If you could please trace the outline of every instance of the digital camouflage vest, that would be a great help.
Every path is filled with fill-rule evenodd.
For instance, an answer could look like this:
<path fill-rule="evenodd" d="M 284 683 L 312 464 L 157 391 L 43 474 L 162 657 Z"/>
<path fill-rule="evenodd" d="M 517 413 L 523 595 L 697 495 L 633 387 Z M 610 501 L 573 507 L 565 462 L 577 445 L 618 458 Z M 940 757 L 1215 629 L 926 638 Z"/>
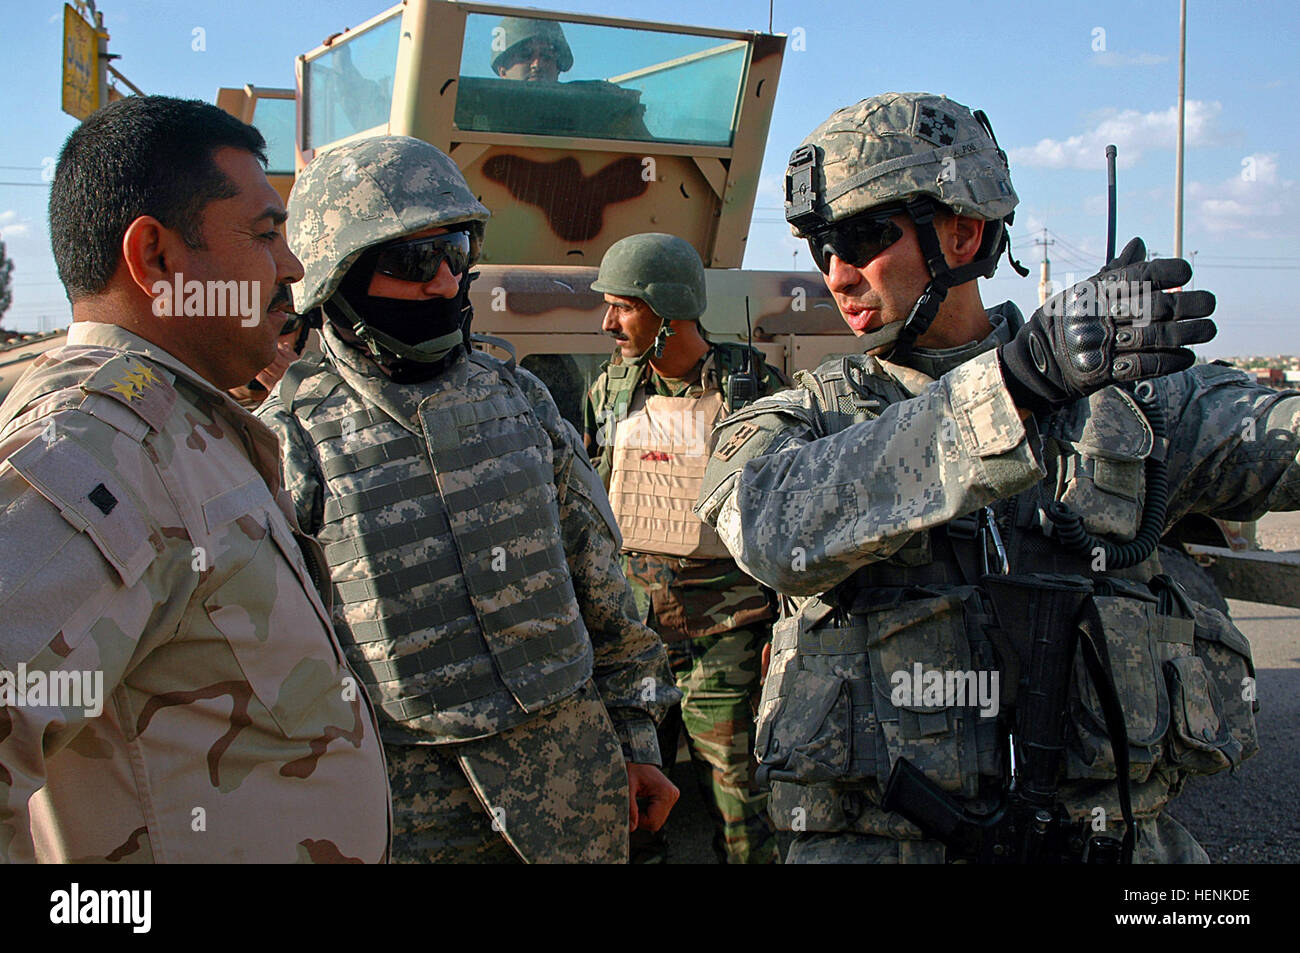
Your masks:
<path fill-rule="evenodd" d="M 1004 732 L 997 717 L 983 717 L 969 694 L 953 703 L 899 693 L 899 672 L 999 672 L 998 706 L 1014 703 L 1020 661 L 1007 646 L 1004 629 L 1035 626 L 1034 618 L 997 619 L 979 578 L 983 567 L 974 516 L 913 536 L 891 558 L 865 566 L 829 593 L 808 600 L 774 627 L 772 659 L 760 706 L 757 751 L 761 776 L 772 782 L 771 814 L 782 828 L 809 831 L 847 830 L 908 840 L 919 834 L 909 822 L 876 806 L 894 761 L 904 756 L 944 790 L 980 810 L 996 801 L 1006 772 Z M 1070 573 L 1091 577 L 1127 730 L 1133 811 L 1138 820 L 1158 814 L 1187 773 L 1212 773 L 1236 765 L 1257 750 L 1250 644 L 1224 615 L 1192 602 L 1174 580 L 1161 574 L 1157 554 L 1132 569 L 1108 573 L 1096 558 L 1067 552 L 1044 532 L 1045 508 L 1055 498 L 1067 502 L 1091 533 L 1129 541 L 1137 532 L 1145 492 L 1144 461 L 1154 448 L 1150 427 L 1129 395 L 1113 387 L 1049 419 L 1043 432 L 1048 479 L 996 506 L 996 520 L 1007 547 L 1012 572 Z M 1081 660 L 1076 659 L 1066 730 L 1065 777 L 1059 794 L 1074 820 L 1095 819 L 1098 806 L 1112 823 L 1121 819 L 1115 784 L 1116 766 L 1100 700 Z M 816 396 L 818 437 L 834 434 L 912 396 L 929 379 L 910 369 L 888 366 L 908 387 L 884 373 L 871 357 L 832 360 L 795 381 Z M 733 420 L 764 409 L 741 410 Z"/>
<path fill-rule="evenodd" d="M 498 361 L 476 352 L 456 358 L 444 373 L 424 385 L 417 411 L 410 416 L 384 397 L 384 383 L 344 380 L 347 371 L 320 364 L 296 388 L 291 408 L 309 438 L 328 489 L 319 536 L 334 584 L 340 636 L 385 719 L 385 742 L 438 743 L 484 737 L 528 720 L 532 714 L 572 694 L 592 675 L 592 648 L 578 608 L 561 539 L 551 444 L 510 371 Z M 328 416 L 316 410 L 320 402 L 341 388 L 348 398 L 342 405 L 332 399 Z"/>

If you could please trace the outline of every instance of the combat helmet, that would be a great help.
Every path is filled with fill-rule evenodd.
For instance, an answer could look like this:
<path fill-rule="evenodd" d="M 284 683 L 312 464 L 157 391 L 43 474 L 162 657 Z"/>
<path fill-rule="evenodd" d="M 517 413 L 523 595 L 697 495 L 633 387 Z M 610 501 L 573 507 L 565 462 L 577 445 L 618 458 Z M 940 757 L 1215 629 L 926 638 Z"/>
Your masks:
<path fill-rule="evenodd" d="M 469 189 L 459 168 L 445 153 L 425 141 L 405 136 L 378 136 L 351 142 L 317 156 L 298 176 L 288 202 L 289 244 L 304 266 L 304 278 L 294 286 L 295 308 L 301 314 L 328 301 L 344 276 L 366 249 L 427 228 L 471 223 L 471 265 L 481 253 L 483 226 L 490 214 Z"/>
<path fill-rule="evenodd" d="M 1007 227 L 1012 223 L 1018 198 L 1012 186 L 1005 152 L 998 146 L 987 117 L 945 97 L 926 93 L 886 93 L 838 110 L 812 132 L 791 155 L 785 179 L 785 214 L 794 235 L 808 239 L 817 259 L 819 235 L 843 221 L 871 211 L 894 211 L 912 218 L 932 279 L 905 321 L 892 323 L 862 338 L 868 349 L 893 343 L 892 359 L 901 360 L 909 353 L 916 338 L 925 332 L 950 288 L 979 277 L 992 277 L 1003 249 L 1008 249 Z M 957 214 L 991 222 L 975 260 L 956 269 L 947 267 L 932 220 L 941 206 Z M 1022 276 L 1028 273 L 1011 257 L 1012 265 Z"/>
<path fill-rule="evenodd" d="M 492 73 L 499 73 L 501 65 L 507 61 L 512 50 L 519 44 L 532 39 L 539 39 L 550 43 L 554 49 L 559 73 L 565 73 L 573 67 L 574 58 L 559 23 L 554 21 L 505 16 L 493 32 L 492 49 L 496 51 L 491 62 Z"/>
<path fill-rule="evenodd" d="M 293 286 L 296 312 L 303 314 L 321 305 L 332 320 L 341 314 L 377 357 L 380 346 L 401 358 L 427 359 L 419 350 L 375 332 L 337 290 L 351 268 L 369 249 L 427 228 L 463 226 L 470 234 L 469 265 L 475 264 L 481 252 L 484 223 L 490 214 L 469 189 L 459 168 L 446 154 L 427 142 L 406 136 L 379 136 L 354 141 L 318 155 L 298 176 L 287 204 L 290 246 L 303 263 L 304 279 Z M 471 278 L 468 266 L 461 277 L 460 306 L 464 307 Z"/>
<path fill-rule="evenodd" d="M 690 243 L 679 237 L 662 233 L 642 233 L 624 238 L 613 244 L 603 256 L 597 279 L 590 284 L 593 291 L 643 300 L 662 321 L 652 349 L 656 356 L 662 356 L 665 339 L 672 334 L 670 322 L 674 320 L 699 320 L 707 305 L 704 268 L 698 253 Z M 649 350 L 639 360 L 648 358 Z"/>
<path fill-rule="evenodd" d="M 591 285 L 592 291 L 643 299 L 657 315 L 668 320 L 698 320 L 706 308 L 705 275 L 699 254 L 690 243 L 678 237 L 662 233 L 643 233 L 624 238 L 613 244 L 603 257 L 597 278 Z"/>

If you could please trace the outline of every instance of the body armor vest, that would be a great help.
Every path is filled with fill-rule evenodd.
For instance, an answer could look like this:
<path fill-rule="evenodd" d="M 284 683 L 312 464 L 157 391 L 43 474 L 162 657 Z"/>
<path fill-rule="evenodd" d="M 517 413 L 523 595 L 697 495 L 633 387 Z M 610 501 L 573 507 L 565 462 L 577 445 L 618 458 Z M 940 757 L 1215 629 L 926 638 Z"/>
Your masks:
<path fill-rule="evenodd" d="M 808 600 L 774 626 L 772 660 L 761 703 L 756 750 L 760 777 L 772 781 L 771 815 L 779 820 L 801 816 L 806 831 L 848 830 L 895 838 L 915 838 L 915 827 L 877 806 L 893 762 L 904 756 L 944 790 L 980 810 L 993 804 L 1008 769 L 997 717 L 982 717 L 973 704 L 923 705 L 894 693 L 894 677 L 919 663 L 923 671 L 998 672 L 1000 701 L 1014 703 L 1020 661 L 998 632 L 1016 626 L 1032 631 L 1035 619 L 994 619 L 991 600 L 980 584 L 983 546 L 974 515 L 915 535 L 889 559 L 865 565 L 829 593 Z M 1068 552 L 1045 530 L 1051 488 L 1082 517 L 1088 531 L 1123 541 L 1134 539 L 1143 507 L 1143 459 L 1153 450 L 1149 426 L 1129 395 L 1111 387 L 1050 417 L 1043 429 L 1047 479 L 995 508 L 1014 572 L 1068 573 L 1092 577 L 1127 729 L 1133 810 L 1138 819 L 1159 813 L 1182 772 L 1212 773 L 1237 764 L 1257 749 L 1253 696 L 1243 700 L 1243 678 L 1254 682 L 1249 643 L 1223 615 L 1191 602 L 1175 581 L 1161 574 L 1157 555 L 1126 571 L 1107 573 L 1094 556 Z M 1100 804 L 1113 821 L 1120 817 L 1114 786 L 1097 786 L 1117 775 L 1100 699 L 1077 658 L 1066 725 L 1067 743 L 1061 799 L 1079 820 Z M 818 387 L 824 436 L 877 416 L 885 406 L 912 396 L 901 384 L 856 358 L 845 358 L 801 379 L 805 387 Z"/>
<path fill-rule="evenodd" d="M 725 414 L 722 393 L 714 388 L 695 398 L 648 395 L 641 388 L 632 402 L 630 414 L 616 425 L 609 493 L 611 505 L 623 536 L 623 550 L 696 558 L 729 558 L 730 554 L 715 531 L 695 515 L 692 508 L 698 498 L 704 472 L 715 445 L 712 428 Z"/>
<path fill-rule="evenodd" d="M 426 384 L 413 419 L 406 419 L 382 396 L 390 382 L 362 377 L 345 366 L 323 365 L 296 390 L 291 406 L 310 439 L 326 489 L 320 536 L 336 594 L 339 635 L 353 664 L 384 714 L 384 740 L 394 743 L 441 743 L 489 736 L 574 693 L 592 675 L 593 651 L 577 604 L 562 543 L 551 443 L 509 371 L 499 362 L 476 352 L 456 358 L 444 373 Z M 340 391 L 348 397 L 341 407 L 332 400 L 328 413 L 315 410 L 323 399 Z"/>
<path fill-rule="evenodd" d="M 605 412 L 614 422 L 614 440 L 601 454 L 600 467 L 624 542 L 623 551 L 706 559 L 731 559 L 731 555 L 714 529 L 693 514 L 707 464 L 717 443 L 712 430 L 727 414 L 722 388 L 730 372 L 744 365 L 747 348 L 729 343 L 713 344 L 701 372 L 705 390 L 698 398 L 649 395 L 640 385 L 646 368 L 643 364 L 609 364 L 604 370 L 609 382 Z M 761 355 L 754 352 L 752 361 L 761 362 Z"/>

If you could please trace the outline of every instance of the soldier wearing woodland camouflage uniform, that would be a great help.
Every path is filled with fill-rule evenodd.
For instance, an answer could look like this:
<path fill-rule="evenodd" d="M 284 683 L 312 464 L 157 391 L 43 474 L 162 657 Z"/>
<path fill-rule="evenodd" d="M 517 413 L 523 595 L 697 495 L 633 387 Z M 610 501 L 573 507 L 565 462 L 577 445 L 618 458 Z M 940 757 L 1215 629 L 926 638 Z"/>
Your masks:
<path fill-rule="evenodd" d="M 870 353 L 828 362 L 723 422 L 697 507 L 744 569 L 785 596 L 760 710 L 757 751 L 778 826 L 797 832 L 788 860 L 940 862 L 946 858 L 1176 862 L 1206 860 L 1206 854 L 1164 809 L 1188 776 L 1235 766 L 1257 750 L 1250 645 L 1225 616 L 1192 602 L 1161 569 L 1155 543 L 1168 525 L 1191 511 L 1240 520 L 1299 505 L 1300 395 L 1261 388 L 1229 366 L 1197 365 L 1186 346 L 1214 336 L 1212 294 L 1162 291 L 1186 284 L 1191 270 L 1180 260 L 1148 261 L 1138 239 L 1098 275 L 1051 300 L 1026 322 L 1009 301 L 985 312 L 975 280 L 993 273 L 1016 202 L 1005 159 L 983 114 L 928 94 L 886 94 L 835 112 L 793 153 L 787 173 L 787 219 L 808 244 L 844 317 Z M 1067 716 L 1053 711 L 1042 748 L 1016 750 L 1016 789 L 1009 794 L 1008 742 L 1050 687 L 1068 681 Z M 1079 659 L 1067 653 L 1055 683 L 1033 666 L 1076 631 Z M 992 812 L 997 806 L 1032 807 L 1012 835 Z M 891 777 L 910 795 L 881 803 Z M 934 824 L 936 813 L 952 821 L 965 843 Z M 974 700 L 969 674 L 992 691 Z"/>
<path fill-rule="evenodd" d="M 278 229 L 284 208 L 263 172 L 262 135 L 210 105 L 156 97 L 131 97 L 99 110 L 72 133 L 62 151 L 50 193 L 51 238 L 75 319 L 65 345 L 40 356 L 0 409 L 0 861 L 125 862 L 375 862 L 384 859 L 389 840 L 387 780 L 375 716 L 330 628 L 327 590 L 318 591 L 320 550 L 298 531 L 280 479 L 276 438 L 224 393 L 270 363 L 293 283 L 303 272 Z M 185 316 L 160 306 L 158 287 L 189 280 L 248 283 L 257 307 L 249 317 L 208 308 Z"/>
<path fill-rule="evenodd" d="M 655 723 L 676 698 L 660 639 L 636 620 L 634 602 L 616 562 L 617 532 L 607 500 L 573 427 L 562 419 L 544 386 L 526 371 L 467 348 L 469 267 L 476 261 L 488 212 L 471 194 L 454 162 L 430 144 L 406 137 L 376 137 L 343 146 L 316 158 L 298 178 L 289 202 L 290 242 L 306 262 L 298 310 L 324 306 L 323 358 L 293 366 L 259 412 L 281 437 L 286 479 L 300 519 L 324 546 L 346 649 L 380 710 L 393 790 L 396 860 L 625 861 L 630 794 L 651 798 L 648 826 L 660 825 L 677 792 L 659 771 Z"/>
<path fill-rule="evenodd" d="M 659 731 L 665 758 L 674 757 L 678 722 L 684 726 L 715 826 L 715 848 L 720 858 L 739 863 L 769 863 L 777 861 L 775 834 L 766 816 L 766 798 L 753 791 L 753 717 L 759 683 L 760 651 L 769 639 L 772 610 L 768 594 L 735 566 L 716 535 L 691 512 L 710 450 L 708 438 L 715 422 L 733 407 L 787 385 L 779 371 L 763 363 L 761 355 L 739 345 L 709 343 L 700 332 L 699 320 L 706 307 L 705 276 L 699 255 L 685 239 L 650 232 L 622 239 L 607 251 L 592 290 L 603 293 L 608 306 L 603 326 L 621 345 L 589 393 L 584 410 L 584 440 L 593 454 L 623 534 L 624 569 L 636 595 L 640 611 L 665 641 L 683 700 Z M 757 382 L 756 393 L 742 393 L 746 380 Z"/>

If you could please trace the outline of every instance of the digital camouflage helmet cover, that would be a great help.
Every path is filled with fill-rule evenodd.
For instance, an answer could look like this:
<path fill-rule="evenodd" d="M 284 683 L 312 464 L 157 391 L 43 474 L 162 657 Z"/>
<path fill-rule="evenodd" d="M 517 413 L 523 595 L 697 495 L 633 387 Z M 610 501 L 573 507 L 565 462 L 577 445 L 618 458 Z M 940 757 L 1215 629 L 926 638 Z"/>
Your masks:
<path fill-rule="evenodd" d="M 470 235 L 469 266 L 480 256 L 484 223 L 490 214 L 469 189 L 459 168 L 446 154 L 427 142 L 406 136 L 378 136 L 348 143 L 316 156 L 296 179 L 288 204 L 288 241 L 304 268 L 304 279 L 294 286 L 295 308 L 301 315 L 321 305 L 336 323 L 340 312 L 377 357 L 380 348 L 401 358 L 425 362 L 432 358 L 429 346 L 404 344 L 366 325 L 364 320 L 338 291 L 349 270 L 370 249 L 427 229 L 464 227 Z M 460 299 L 467 296 L 470 277 L 468 266 L 461 278 Z"/>
<path fill-rule="evenodd" d="M 864 213 L 892 210 L 912 218 L 932 279 L 905 321 L 893 323 L 863 337 L 868 349 L 893 344 L 892 359 L 902 360 L 933 319 L 949 288 L 980 277 L 991 277 L 1008 242 L 1006 227 L 1012 223 L 1018 199 L 1011 183 L 1006 155 L 996 142 L 987 117 L 945 97 L 926 93 L 886 93 L 838 110 L 815 129 L 791 155 L 785 179 L 785 214 L 794 234 L 814 242 L 827 228 Z M 989 222 L 977 259 L 954 270 L 946 265 L 932 220 L 941 209 Z M 1023 275 L 1028 273 L 1012 259 L 1013 267 Z"/>

